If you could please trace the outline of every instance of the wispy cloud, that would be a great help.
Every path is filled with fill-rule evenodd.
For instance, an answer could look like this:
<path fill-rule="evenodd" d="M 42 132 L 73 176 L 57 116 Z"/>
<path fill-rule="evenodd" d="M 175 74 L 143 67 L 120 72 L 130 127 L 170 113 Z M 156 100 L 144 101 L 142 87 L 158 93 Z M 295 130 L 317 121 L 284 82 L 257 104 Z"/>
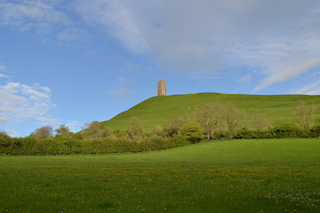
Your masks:
<path fill-rule="evenodd" d="M 19 27 L 21 30 L 40 29 L 47 29 L 54 24 L 67 24 L 70 22 L 67 16 L 64 12 L 57 10 L 52 2 L 37 0 L 18 0 L 13 2 L 4 0 L 0 4 L 0 25 L 7 25 Z"/>
<path fill-rule="evenodd" d="M 18 132 L 15 131 L 10 129 L 5 129 L 7 130 L 3 130 L 11 137 L 17 137 Z"/>
<path fill-rule="evenodd" d="M 105 1 L 95 0 L 89 2 L 85 0 L 78 0 L 74 5 L 77 12 L 82 15 L 84 21 L 104 31 L 108 34 L 118 39 L 125 45 L 130 49 L 135 52 L 139 52 L 143 51 L 147 48 L 147 44 L 145 40 L 145 33 L 141 27 L 140 23 L 142 20 L 138 16 L 139 11 L 136 10 L 135 3 L 126 0 L 122 1 L 113 0 L 109 1 Z"/>
<path fill-rule="evenodd" d="M 76 5 L 76 11 L 82 16 L 84 21 L 96 27 L 105 31 L 107 36 L 111 36 L 117 39 L 125 46 L 135 52 L 152 55 L 161 66 L 175 70 L 183 74 L 211 73 L 233 67 L 250 67 L 266 75 L 265 79 L 256 87 L 255 91 L 264 89 L 276 83 L 282 82 L 307 71 L 312 68 L 319 65 L 320 45 L 320 27 L 319 13 L 320 3 L 316 1 L 301 2 L 297 0 L 280 2 L 275 0 L 268 1 L 246 0 L 211 1 L 207 0 L 191 1 L 149 1 L 145 0 L 129 1 L 107 1 L 93 0 L 89 2 L 82 0 L 77 0 Z"/>
<path fill-rule="evenodd" d="M 316 95 L 320 95 L 320 89 L 319 84 L 320 86 L 320 80 L 319 80 L 315 82 L 305 86 L 305 87 L 295 90 L 297 91 L 291 92 L 294 94 L 299 94 Z"/>
<path fill-rule="evenodd" d="M 320 63 L 320 57 L 316 57 L 318 58 L 307 59 L 303 60 L 304 59 L 296 59 L 296 61 L 285 61 L 281 63 L 278 64 L 265 72 L 269 74 L 269 76 L 268 77 L 264 79 L 260 85 L 253 90 L 256 91 L 261 90 L 268 87 L 273 84 L 285 81 L 301 74 L 319 65 Z"/>
<path fill-rule="evenodd" d="M 107 92 L 106 93 L 110 95 L 115 96 L 119 99 L 132 100 L 133 98 L 133 94 L 134 96 L 135 92 L 127 88 L 121 87 L 116 88 L 118 89 L 110 90 Z"/>
<path fill-rule="evenodd" d="M 2 74 L 0 74 L 0 78 L 9 78 L 9 76 Z"/>
<path fill-rule="evenodd" d="M 0 72 L 6 71 L 7 70 L 6 66 L 2 65 L 0 65 Z"/>
<path fill-rule="evenodd" d="M 81 126 L 83 125 L 83 122 L 75 121 L 70 121 L 65 124 L 65 125 L 70 128 L 71 133 L 72 132 L 76 132 L 81 130 Z"/>
<path fill-rule="evenodd" d="M 247 74 L 247 75 L 241 77 L 238 81 L 242 84 L 246 84 L 251 82 L 252 75 L 251 74 Z"/>
<path fill-rule="evenodd" d="M 74 28 L 72 29 L 67 29 L 61 32 L 57 35 L 58 39 L 64 41 L 83 41 L 90 36 L 89 35 L 84 29 L 80 29 Z"/>
<path fill-rule="evenodd" d="M 35 29 L 37 33 L 47 33 L 55 30 L 55 39 L 64 42 L 71 42 L 76 41 L 85 42 L 89 35 L 88 25 L 101 35 L 116 40 L 134 53 L 145 55 L 156 61 L 159 67 L 178 72 L 182 74 L 197 75 L 211 74 L 218 71 L 223 72 L 231 68 L 235 73 L 240 68 L 247 67 L 256 70 L 265 77 L 253 91 L 262 90 L 274 84 L 282 82 L 304 73 L 320 64 L 320 1 L 301 1 L 297 0 L 285 1 L 271 0 L 267 1 L 253 0 L 199 0 L 195 1 L 187 0 L 168 1 L 156 0 L 152 1 L 146 0 L 111 0 L 107 1 L 97 0 L 73 0 L 66 5 L 61 1 L 39 0 L 18 0 L 13 2 L 5 0 L 0 2 L 0 26 L 12 26 L 24 31 Z M 73 21 L 75 16 L 79 16 L 83 22 Z"/>

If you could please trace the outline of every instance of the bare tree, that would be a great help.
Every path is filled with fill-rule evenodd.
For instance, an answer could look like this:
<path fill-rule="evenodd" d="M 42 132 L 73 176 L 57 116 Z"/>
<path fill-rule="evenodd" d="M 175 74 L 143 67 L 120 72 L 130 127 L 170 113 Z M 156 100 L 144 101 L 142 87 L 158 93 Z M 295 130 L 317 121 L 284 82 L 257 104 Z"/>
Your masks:
<path fill-rule="evenodd" d="M 189 120 L 189 116 L 186 116 L 186 118 L 182 117 L 180 117 L 173 119 L 167 120 L 168 126 L 166 129 L 166 134 L 170 135 L 171 137 L 174 134 L 178 134 L 179 129 L 186 124 Z"/>
<path fill-rule="evenodd" d="M 294 106 L 294 110 L 293 114 L 298 120 L 298 121 L 297 125 L 300 130 L 306 130 L 310 128 L 314 124 L 315 120 L 315 113 L 317 109 L 318 108 L 316 104 L 307 105 L 304 101 L 300 101 L 297 105 Z"/>
<path fill-rule="evenodd" d="M 127 129 L 127 133 L 126 137 L 130 136 L 133 139 L 139 139 L 142 135 L 143 128 L 144 128 L 142 123 L 140 119 L 137 117 L 132 117 L 129 122 L 129 127 Z"/>
<path fill-rule="evenodd" d="M 213 136 L 215 131 L 221 123 L 222 115 L 221 113 L 223 109 L 222 105 L 218 102 L 213 102 L 215 103 L 208 103 L 199 107 L 198 108 L 196 112 L 195 110 L 195 118 L 203 128 L 207 136 L 208 141 L 209 140 L 214 137 Z"/>
<path fill-rule="evenodd" d="M 246 112 L 238 109 L 235 104 L 231 103 L 233 102 L 228 102 L 224 105 L 224 109 L 222 112 L 223 119 L 230 138 L 232 138 L 234 134 L 234 130 L 239 126 L 241 121 L 243 121 L 246 117 Z"/>
<path fill-rule="evenodd" d="M 267 116 L 267 115 L 261 112 L 257 112 L 253 114 L 251 118 L 252 125 L 255 127 L 258 132 L 259 132 L 263 131 L 272 126 L 272 122 Z"/>
<path fill-rule="evenodd" d="M 104 125 L 97 121 L 94 121 L 90 123 L 85 123 L 83 127 L 82 126 L 83 131 L 82 131 L 85 138 L 90 138 L 92 140 L 94 138 L 100 138 L 104 135 L 103 134 Z"/>
<path fill-rule="evenodd" d="M 157 135 L 160 136 L 163 132 L 162 126 L 158 124 L 158 126 L 157 124 L 151 134 L 153 135 Z"/>
<path fill-rule="evenodd" d="M 44 126 L 40 128 L 37 129 L 30 134 L 34 136 L 34 137 L 38 139 L 42 139 L 47 138 L 53 136 L 52 131 L 53 133 L 53 127 L 49 125 L 48 126 Z"/>

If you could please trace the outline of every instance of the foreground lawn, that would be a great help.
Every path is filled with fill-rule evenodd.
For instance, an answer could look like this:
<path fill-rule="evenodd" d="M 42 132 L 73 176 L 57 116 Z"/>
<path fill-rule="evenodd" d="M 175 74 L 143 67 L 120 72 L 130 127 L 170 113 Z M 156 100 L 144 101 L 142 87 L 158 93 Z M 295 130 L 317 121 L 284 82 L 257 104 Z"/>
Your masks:
<path fill-rule="evenodd" d="M 133 154 L 69 156 L 0 156 L 0 212 L 227 212 L 320 212 L 320 139 L 283 139 L 281 140 L 237 140 L 202 143 L 174 149 L 153 152 Z"/>

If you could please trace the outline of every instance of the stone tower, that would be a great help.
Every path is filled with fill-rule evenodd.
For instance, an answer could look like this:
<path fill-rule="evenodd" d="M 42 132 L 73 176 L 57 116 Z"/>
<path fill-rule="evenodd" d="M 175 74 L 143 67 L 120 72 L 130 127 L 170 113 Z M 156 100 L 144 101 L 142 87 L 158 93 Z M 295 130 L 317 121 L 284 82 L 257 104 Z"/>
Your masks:
<path fill-rule="evenodd" d="M 158 83 L 158 96 L 167 96 L 166 86 L 166 82 L 164 80 L 160 80 Z"/>

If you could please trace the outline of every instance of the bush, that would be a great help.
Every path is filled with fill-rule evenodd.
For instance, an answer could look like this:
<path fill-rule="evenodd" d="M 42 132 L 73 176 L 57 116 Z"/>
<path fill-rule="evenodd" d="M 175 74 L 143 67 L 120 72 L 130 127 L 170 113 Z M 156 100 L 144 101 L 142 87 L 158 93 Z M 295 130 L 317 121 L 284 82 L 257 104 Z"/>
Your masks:
<path fill-rule="evenodd" d="M 178 132 L 179 135 L 181 135 L 187 140 L 193 143 L 196 143 L 201 141 L 204 137 L 203 133 L 203 129 L 200 125 L 199 123 L 191 121 L 192 122 L 189 122 L 182 127 L 181 128 Z"/>

